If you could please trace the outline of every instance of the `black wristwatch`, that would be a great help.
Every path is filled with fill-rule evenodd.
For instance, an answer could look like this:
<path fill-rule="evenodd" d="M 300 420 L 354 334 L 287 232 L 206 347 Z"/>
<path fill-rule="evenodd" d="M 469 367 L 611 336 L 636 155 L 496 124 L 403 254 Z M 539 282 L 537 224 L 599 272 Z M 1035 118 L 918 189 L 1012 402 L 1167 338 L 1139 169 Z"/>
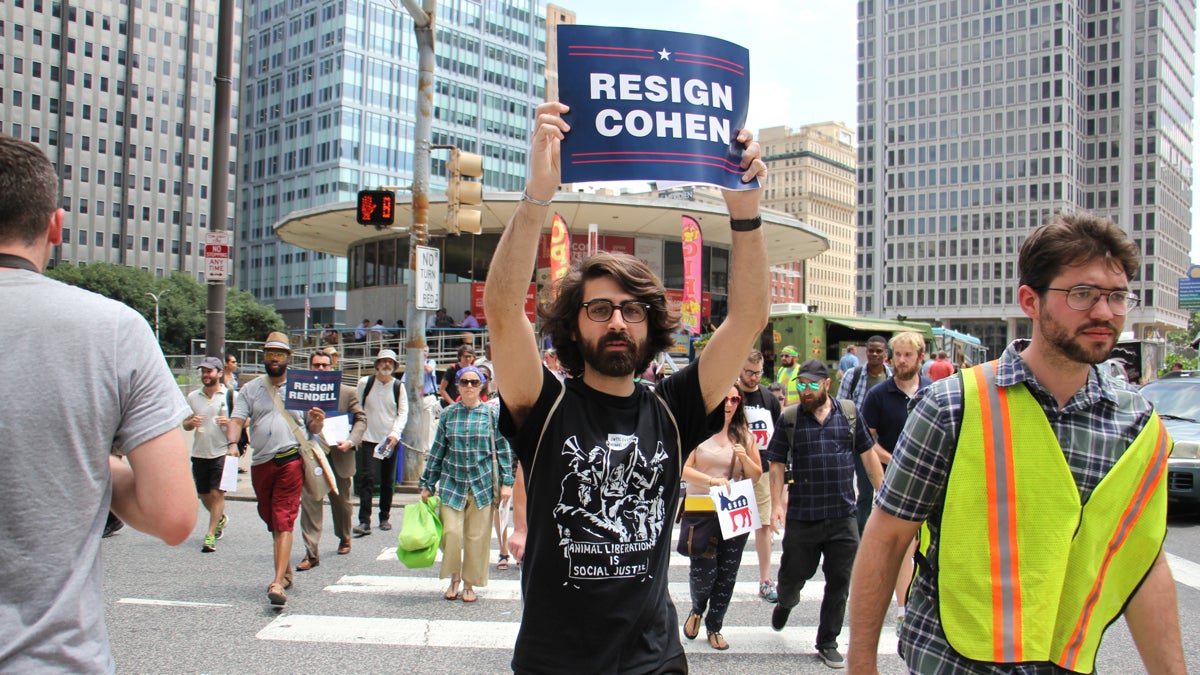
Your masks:
<path fill-rule="evenodd" d="M 762 223 L 761 215 L 748 219 L 730 219 L 730 224 L 731 230 L 738 232 L 745 232 L 752 231 L 761 227 Z"/>

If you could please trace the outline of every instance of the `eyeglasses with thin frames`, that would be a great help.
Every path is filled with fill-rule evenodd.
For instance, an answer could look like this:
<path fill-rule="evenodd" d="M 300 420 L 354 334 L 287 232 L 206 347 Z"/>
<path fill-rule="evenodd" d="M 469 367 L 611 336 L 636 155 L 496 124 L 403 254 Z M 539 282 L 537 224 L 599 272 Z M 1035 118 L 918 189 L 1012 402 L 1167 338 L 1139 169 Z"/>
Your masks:
<path fill-rule="evenodd" d="M 742 372 L 748 377 L 761 377 L 765 371 L 762 370 L 756 370 L 758 371 L 747 369 L 743 369 Z"/>
<path fill-rule="evenodd" d="M 606 322 L 610 320 L 615 309 L 619 308 L 623 320 L 627 323 L 640 323 L 646 320 L 651 308 L 649 304 L 634 300 L 624 301 L 618 304 L 606 299 L 595 299 L 581 304 L 590 320 L 597 322 Z"/>
<path fill-rule="evenodd" d="M 1089 311 L 1099 302 L 1102 297 L 1106 298 L 1110 310 L 1114 315 L 1121 316 L 1125 315 L 1139 304 L 1140 298 L 1127 290 L 1121 289 L 1104 289 L 1088 285 L 1078 285 L 1068 288 L 1044 287 L 1043 291 L 1054 291 L 1066 293 L 1067 307 L 1077 311 Z"/>

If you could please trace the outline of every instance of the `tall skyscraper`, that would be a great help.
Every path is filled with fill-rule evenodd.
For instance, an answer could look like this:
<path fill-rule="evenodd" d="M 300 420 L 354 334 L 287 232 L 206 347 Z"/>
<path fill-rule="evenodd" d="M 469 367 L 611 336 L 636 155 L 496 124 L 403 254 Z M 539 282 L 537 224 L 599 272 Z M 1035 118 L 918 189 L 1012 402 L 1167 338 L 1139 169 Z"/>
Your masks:
<path fill-rule="evenodd" d="M 308 251 L 280 242 L 271 229 L 285 214 L 329 203 L 353 201 L 358 189 L 411 184 L 413 172 L 415 119 L 418 112 L 418 50 L 410 14 L 400 5 L 381 0 L 246 0 L 242 79 L 241 151 L 236 284 L 278 308 L 290 325 L 302 325 L 306 297 L 311 302 L 313 323 L 357 324 L 363 317 L 346 317 L 347 260 Z M 484 157 L 484 185 L 490 190 L 518 191 L 523 188 L 530 121 L 537 103 L 545 99 L 546 8 L 539 0 L 438 0 L 436 22 L 436 89 L 434 97 L 433 144 L 451 144 Z M 445 152 L 433 152 L 432 188 L 445 187 Z"/>
<path fill-rule="evenodd" d="M 854 315 L 854 257 L 856 164 L 852 130 L 843 124 L 829 122 L 801 127 L 797 132 L 785 126 L 762 129 L 758 136 L 764 159 L 768 166 L 763 206 L 786 212 L 826 235 L 829 241 L 829 250 L 809 260 L 772 269 L 772 287 L 785 289 L 794 284 L 798 293 L 783 302 L 803 302 L 822 314 Z"/>
<path fill-rule="evenodd" d="M 1030 230 L 1061 211 L 1087 210 L 1110 217 L 1128 232 L 1144 254 L 1141 272 L 1131 285 L 1142 301 L 1125 326 L 1140 336 L 1186 325 L 1186 313 L 1178 310 L 1177 281 L 1187 269 L 1190 246 L 1195 3 L 1184 0 L 859 0 L 859 132 L 856 312 L 867 316 L 929 320 L 980 336 L 993 357 L 1014 337 L 1029 334 L 1030 326 L 1015 301 L 1017 251 Z"/>
<path fill-rule="evenodd" d="M 84 1 L 14 0 L 0 4 L 0 131 L 39 144 L 54 163 L 62 180 L 62 207 L 68 211 L 62 245 L 56 248 L 53 262 L 106 262 L 138 267 L 162 275 L 182 270 L 203 281 L 203 245 L 210 211 L 213 144 L 230 142 L 230 174 L 237 159 L 235 139 L 213 139 L 217 27 L 217 3 L 191 0 Z"/>

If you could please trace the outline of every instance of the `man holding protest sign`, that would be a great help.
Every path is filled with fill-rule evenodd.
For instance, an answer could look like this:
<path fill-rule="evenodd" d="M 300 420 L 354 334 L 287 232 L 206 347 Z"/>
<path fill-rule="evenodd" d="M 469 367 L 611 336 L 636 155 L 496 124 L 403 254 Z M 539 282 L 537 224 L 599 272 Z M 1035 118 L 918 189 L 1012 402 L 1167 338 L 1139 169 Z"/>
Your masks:
<path fill-rule="evenodd" d="M 309 442 L 301 426 L 302 420 L 309 435 L 319 434 L 323 428 L 325 412 L 316 406 L 304 413 L 285 409 L 281 390 L 286 387 L 288 366 L 291 350 L 287 335 L 280 332 L 271 332 L 264 343 L 263 356 L 266 374 L 245 385 L 237 399 L 226 430 L 228 454 L 236 457 L 238 437 L 247 424 L 252 448 L 251 477 L 258 504 L 258 512 L 273 537 L 274 577 L 268 588 L 268 597 L 273 605 L 283 606 L 288 598 L 284 590 L 292 584 L 292 573 L 289 560 L 293 542 L 293 530 L 299 507 L 304 475 L 300 444 Z"/>
<path fill-rule="evenodd" d="M 314 438 L 320 448 L 313 448 L 326 453 L 337 484 L 337 491 L 328 493 L 335 534 L 339 539 L 338 554 L 345 555 L 351 551 L 352 504 L 351 482 L 356 470 L 356 449 L 367 429 L 367 418 L 355 388 L 337 382 L 339 395 L 337 412 L 351 415 L 349 436 L 332 443 L 321 434 Z M 323 497 L 317 496 L 307 483 L 301 494 L 301 526 L 306 556 L 296 567 L 296 571 L 306 571 L 320 564 L 319 543 L 323 529 Z M 315 351 L 310 354 L 309 369 L 322 373 L 333 372 L 333 356 L 326 351 Z"/>
<path fill-rule="evenodd" d="M 670 552 L 670 513 L 678 499 L 680 470 L 688 452 L 723 426 L 725 397 L 767 316 L 766 252 L 759 211 L 761 188 L 724 191 L 733 229 L 729 314 L 697 362 L 662 382 L 656 392 L 633 381 L 658 352 L 673 344 L 679 316 L 668 310 L 663 285 L 640 258 L 604 252 L 581 260 L 561 281 L 556 301 L 545 311 L 546 329 L 571 377 L 564 383 L 539 365 L 538 344 L 522 308 L 549 205 L 561 180 L 561 145 L 571 128 L 561 117 L 569 107 L 555 101 L 539 106 L 526 191 L 496 249 L 496 258 L 507 263 L 491 267 L 485 289 L 485 311 L 497 353 L 505 355 L 494 364 L 506 387 L 501 404 L 501 428 L 512 441 L 524 471 L 529 507 L 515 494 L 516 523 L 509 549 L 521 559 L 525 609 L 512 663 L 516 672 L 561 672 L 603 668 L 621 672 L 687 672 L 676 612 L 667 592 L 667 569 Z M 745 148 L 737 166 L 739 179 L 750 184 L 767 171 L 748 132 L 739 131 L 736 142 Z"/>

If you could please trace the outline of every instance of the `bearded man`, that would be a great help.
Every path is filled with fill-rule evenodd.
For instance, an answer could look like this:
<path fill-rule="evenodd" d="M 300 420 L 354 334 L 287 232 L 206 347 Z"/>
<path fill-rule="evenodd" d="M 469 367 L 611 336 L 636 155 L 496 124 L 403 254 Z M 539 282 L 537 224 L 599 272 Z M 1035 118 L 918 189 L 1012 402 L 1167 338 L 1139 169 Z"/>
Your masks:
<path fill-rule="evenodd" d="M 821 360 L 811 359 L 802 363 L 795 379 L 801 394 L 793 428 L 784 424 L 772 438 L 764 457 L 769 460 L 773 492 L 771 522 L 774 532 L 786 522 L 778 580 L 778 601 L 770 617 L 773 630 L 782 631 L 793 607 L 798 604 L 802 587 L 813 576 L 822 557 L 825 585 L 815 646 L 820 659 L 831 668 L 844 668 L 845 660 L 838 650 L 837 638 L 843 626 L 852 569 L 859 542 L 854 489 L 854 454 L 861 457 L 872 485 L 877 488 L 882 480 L 882 471 L 871 435 L 861 421 L 851 421 L 853 403 L 845 400 L 835 401 L 828 396 L 830 381 L 827 368 Z M 785 502 L 783 492 L 786 485 L 789 494 Z"/>

